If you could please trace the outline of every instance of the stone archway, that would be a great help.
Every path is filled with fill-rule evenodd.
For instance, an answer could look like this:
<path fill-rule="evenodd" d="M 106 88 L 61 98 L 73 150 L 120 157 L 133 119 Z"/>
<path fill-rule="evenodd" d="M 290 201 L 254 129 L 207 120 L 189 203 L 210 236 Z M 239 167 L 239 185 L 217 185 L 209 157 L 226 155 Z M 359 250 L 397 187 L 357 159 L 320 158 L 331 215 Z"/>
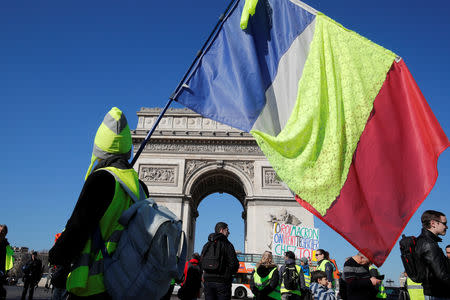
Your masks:
<path fill-rule="evenodd" d="M 225 192 L 237 198 L 243 207 L 243 216 L 245 227 L 244 241 L 245 253 L 259 253 L 270 249 L 273 223 L 289 219 L 299 224 L 313 227 L 313 216 L 297 204 L 289 190 L 278 180 L 275 173 L 250 134 L 238 130 L 203 117 L 187 109 L 169 109 L 166 113 L 135 165 L 140 178 L 147 184 L 152 198 L 156 200 L 158 204 L 168 206 L 183 222 L 183 230 L 187 233 L 189 253 L 192 253 L 195 239 L 195 225 L 198 214 L 198 205 L 206 196 L 216 192 Z M 161 108 L 143 108 L 138 113 L 138 126 L 132 133 L 134 149 L 138 148 L 161 111 Z"/>

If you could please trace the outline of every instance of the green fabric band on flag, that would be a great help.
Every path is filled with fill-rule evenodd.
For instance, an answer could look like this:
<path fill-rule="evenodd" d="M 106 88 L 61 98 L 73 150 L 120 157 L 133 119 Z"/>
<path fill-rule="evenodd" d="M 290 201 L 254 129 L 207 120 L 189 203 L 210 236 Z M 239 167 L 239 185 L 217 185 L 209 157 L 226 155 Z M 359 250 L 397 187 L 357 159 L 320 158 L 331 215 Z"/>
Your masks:
<path fill-rule="evenodd" d="M 279 177 L 298 195 L 313 206 L 320 214 L 325 215 L 327 210 L 339 195 L 346 179 L 355 149 L 372 110 L 374 101 L 396 56 L 390 51 L 347 29 L 319 12 L 316 18 L 315 32 L 299 84 L 296 104 L 284 129 L 275 137 L 256 130 L 251 132 Z"/>

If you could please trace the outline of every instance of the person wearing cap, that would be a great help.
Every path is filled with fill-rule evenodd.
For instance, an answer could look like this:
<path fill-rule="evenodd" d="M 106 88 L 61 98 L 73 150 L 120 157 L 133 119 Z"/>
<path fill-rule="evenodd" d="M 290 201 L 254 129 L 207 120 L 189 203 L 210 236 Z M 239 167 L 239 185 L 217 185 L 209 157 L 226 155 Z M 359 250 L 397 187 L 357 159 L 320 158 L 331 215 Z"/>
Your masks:
<path fill-rule="evenodd" d="M 14 256 L 13 258 L 14 251 L 9 244 L 8 240 L 6 238 L 8 231 L 8 227 L 4 224 L 0 224 L 0 300 L 6 299 L 7 293 L 6 289 L 3 286 L 6 276 L 6 272 L 11 269 L 12 269 L 14 261 Z"/>
<path fill-rule="evenodd" d="M 37 252 L 33 252 L 31 258 L 22 269 L 24 274 L 23 279 L 24 283 L 21 300 L 25 300 L 28 289 L 29 291 L 29 295 L 28 299 L 31 300 L 33 299 L 34 290 L 42 275 L 42 264 L 41 260 L 39 260 L 37 256 Z"/>
<path fill-rule="evenodd" d="M 66 287 L 69 293 L 69 299 L 110 299 L 103 282 L 103 258 L 100 249 L 94 250 L 92 239 L 95 232 L 99 230 L 108 252 L 111 256 L 116 249 L 123 227 L 118 221 L 123 211 L 129 208 L 133 201 L 119 183 L 119 179 L 140 199 L 140 187 L 148 194 L 147 186 L 138 179 L 138 175 L 128 161 L 131 157 L 132 145 L 131 133 L 125 116 L 120 109 L 113 107 L 106 115 L 95 136 L 92 158 L 85 178 L 85 182 L 71 216 L 66 225 L 61 235 L 49 252 L 49 262 L 55 265 L 72 266 L 67 279 Z"/>
<path fill-rule="evenodd" d="M 303 257 L 301 258 L 300 259 L 300 266 L 304 275 L 305 285 L 308 289 L 310 287 L 311 279 L 311 275 L 309 266 L 309 262 L 308 258 L 304 257 Z"/>

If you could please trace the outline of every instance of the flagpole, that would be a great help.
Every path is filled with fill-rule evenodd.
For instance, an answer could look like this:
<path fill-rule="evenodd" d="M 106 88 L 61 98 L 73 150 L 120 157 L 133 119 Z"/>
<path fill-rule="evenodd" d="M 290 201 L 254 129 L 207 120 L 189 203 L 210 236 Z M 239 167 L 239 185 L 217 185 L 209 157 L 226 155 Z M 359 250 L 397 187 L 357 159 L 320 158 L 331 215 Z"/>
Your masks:
<path fill-rule="evenodd" d="M 175 90 L 169 98 L 169 101 L 168 101 L 150 130 L 134 156 L 130 166 L 134 166 L 134 165 L 148 142 L 163 116 L 174 99 L 176 102 L 176 97 L 177 97 L 181 87 L 194 66 L 202 55 L 205 48 L 206 48 L 217 29 L 222 23 L 231 7 L 234 2 L 239 2 L 239 0 L 231 0 L 226 9 L 220 16 L 218 21 L 200 50 L 197 53 L 195 58 L 181 80 L 178 84 Z"/>
<path fill-rule="evenodd" d="M 165 113 L 172 102 L 173 100 L 171 97 L 161 112 L 158 117 L 156 121 L 151 129 L 148 133 L 145 139 L 141 144 L 140 147 L 134 156 L 132 162 L 131 161 L 131 166 L 134 166 L 135 163 L 152 135 L 159 123 Z"/>

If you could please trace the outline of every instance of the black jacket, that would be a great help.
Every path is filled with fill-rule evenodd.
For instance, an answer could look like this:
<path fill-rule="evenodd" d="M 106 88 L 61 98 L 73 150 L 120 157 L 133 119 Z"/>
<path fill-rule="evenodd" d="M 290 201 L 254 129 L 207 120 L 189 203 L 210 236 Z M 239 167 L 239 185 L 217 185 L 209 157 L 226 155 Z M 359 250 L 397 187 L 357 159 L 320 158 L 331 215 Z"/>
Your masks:
<path fill-rule="evenodd" d="M 191 259 L 187 265 L 187 269 L 184 282 L 183 281 L 182 286 L 179 291 L 179 299 L 185 299 L 189 300 L 193 299 L 198 298 L 201 286 L 202 273 L 199 265 L 197 259 Z"/>
<path fill-rule="evenodd" d="M 422 284 L 424 290 L 424 294 L 426 295 L 438 297 L 450 297 L 450 272 L 447 259 L 437 243 L 443 241 L 436 235 L 426 229 L 422 229 L 421 235 L 417 239 L 416 248 L 416 254 L 420 262 L 420 269 L 424 274 L 424 280 Z"/>
<path fill-rule="evenodd" d="M 24 272 L 23 280 L 25 281 L 29 281 L 35 284 L 41 279 L 42 273 L 42 263 L 40 259 L 36 258 L 34 260 L 32 259 L 26 263 L 23 267 L 23 274 Z"/>
<path fill-rule="evenodd" d="M 235 250 L 232 244 L 228 240 L 226 236 L 221 233 L 211 233 L 208 238 L 208 242 L 217 242 L 220 248 L 221 264 L 221 270 L 216 273 L 207 273 L 205 270 L 203 277 L 205 282 L 232 283 L 232 276 L 238 271 L 239 267 L 239 262 L 237 258 Z M 208 243 L 206 243 L 202 250 L 202 256 L 203 258 Z"/>
<path fill-rule="evenodd" d="M 64 266 L 58 265 L 59 266 L 55 266 L 53 272 L 51 276 L 51 282 L 53 286 L 53 287 L 58 288 L 65 289 L 66 287 L 66 280 L 69 273 L 69 268 Z"/>
<path fill-rule="evenodd" d="M 100 220 L 111 203 L 115 193 L 115 177 L 107 171 L 101 170 L 92 173 L 87 179 L 83 187 L 73 212 L 65 227 L 65 229 L 55 244 L 49 252 L 49 262 L 54 265 L 68 266 L 75 261 L 83 249 L 88 239 L 92 237 L 99 224 Z M 128 169 L 132 168 L 128 161 L 121 157 L 116 156 L 98 163 L 94 170 L 105 167 L 110 166 L 121 169 Z M 148 191 L 146 185 L 140 182 L 147 195 Z"/>
<path fill-rule="evenodd" d="M 279 283 L 279 274 L 276 266 L 267 267 L 262 265 L 260 265 L 260 266 L 256 268 L 252 276 L 250 283 L 250 288 L 255 296 L 255 299 L 260 300 L 269 300 L 274 298 L 267 297 L 269 293 L 275 290 Z M 262 278 L 266 277 L 274 268 L 276 269 L 273 273 L 269 283 L 264 289 L 260 290 L 255 286 L 254 278 L 254 274 L 255 272 Z"/>
<path fill-rule="evenodd" d="M 1 242 L 0 243 L 0 272 L 1 272 L 2 272 L 4 276 L 6 272 L 5 271 L 6 265 L 5 267 L 6 261 L 6 248 L 9 244 L 9 243 L 6 238 Z M 2 277 L 1 273 L 0 274 L 0 283 L 1 281 L 1 275 Z"/>
<path fill-rule="evenodd" d="M 369 270 L 369 266 L 358 264 L 353 258 L 349 258 L 344 264 L 344 270 L 343 276 L 345 280 L 345 284 L 346 298 L 344 295 L 342 298 L 350 300 L 376 300 L 376 296 L 378 292 L 378 288 L 372 285 L 370 278 L 372 277 Z"/>

